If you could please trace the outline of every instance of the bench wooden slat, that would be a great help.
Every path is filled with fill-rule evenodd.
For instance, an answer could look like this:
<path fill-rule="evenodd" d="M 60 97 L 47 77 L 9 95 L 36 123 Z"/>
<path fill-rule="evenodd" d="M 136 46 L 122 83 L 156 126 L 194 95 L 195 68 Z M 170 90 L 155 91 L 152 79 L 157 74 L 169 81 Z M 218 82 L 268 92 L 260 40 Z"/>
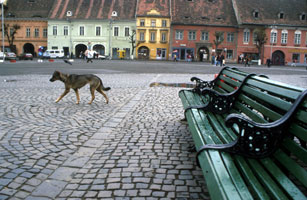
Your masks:
<path fill-rule="evenodd" d="M 271 162 L 271 160 L 267 158 L 263 158 L 265 159 L 261 159 L 261 161 L 262 163 L 271 174 L 272 177 L 276 180 L 279 185 L 279 187 L 282 187 L 287 194 L 289 196 L 294 199 L 304 199 L 305 197 L 305 196 L 285 174 L 281 171 L 279 167 L 277 167 L 275 163 Z"/>
<path fill-rule="evenodd" d="M 273 155 L 280 161 L 280 164 L 284 165 L 291 173 L 292 174 L 306 187 L 307 187 L 307 174 L 306 170 L 299 165 L 292 159 L 286 154 L 280 150 L 276 150 L 278 151 Z"/>
<path fill-rule="evenodd" d="M 270 156 L 263 159 L 251 159 L 217 150 L 209 149 L 205 150 L 198 154 L 198 159 L 207 183 L 209 192 L 212 199 L 290 199 L 304 199 L 307 194 L 306 190 L 302 189 L 307 187 L 307 173 L 306 169 L 307 159 L 307 148 L 299 142 L 307 143 L 307 131 L 306 127 L 307 115 L 307 100 L 301 104 L 299 110 L 291 120 L 291 124 L 286 131 L 292 136 L 286 138 L 281 144 L 279 149 Z M 280 83 L 263 77 L 254 76 L 248 78 L 229 113 L 225 114 L 214 114 L 207 110 L 203 110 L 195 108 L 187 109 L 186 116 L 196 149 L 206 149 L 206 144 L 228 144 L 237 139 L 237 131 L 226 126 L 225 122 L 226 116 L 231 113 L 237 113 L 245 115 L 255 122 L 262 123 L 274 122 L 281 119 L 290 109 L 295 101 L 304 89 Z M 230 93 L 240 86 L 242 81 L 249 74 L 233 69 L 225 69 L 219 77 L 213 89 L 218 92 L 223 93 Z M 206 105 L 208 100 L 207 97 L 188 91 L 183 91 L 178 94 L 185 108 L 197 105 Z"/>
<path fill-rule="evenodd" d="M 295 100 L 302 91 L 304 89 L 295 87 L 291 87 L 288 85 L 282 85 L 281 83 L 272 81 L 273 80 L 258 77 L 254 79 L 252 78 L 249 80 L 247 82 L 248 85 L 252 85 L 255 87 L 264 91 L 266 91 L 273 94 L 277 96 L 281 96 L 281 95 L 289 99 Z"/>
<path fill-rule="evenodd" d="M 254 174 L 247 162 L 243 157 L 235 155 L 234 157 L 236 162 L 242 173 L 245 179 L 245 181 L 249 183 L 249 187 L 250 187 L 252 191 L 254 196 L 258 199 L 270 199 L 269 195 L 265 192 L 265 190 Z"/>
<path fill-rule="evenodd" d="M 203 152 L 203 156 L 204 156 L 208 159 L 201 159 L 200 162 L 201 167 L 206 180 L 211 180 L 209 184 L 207 186 L 210 191 L 212 191 L 212 198 L 217 199 L 224 199 L 229 198 L 228 194 L 229 195 L 239 199 L 239 195 L 235 188 L 224 188 L 224 184 L 225 185 L 222 181 L 226 180 L 226 181 L 230 180 L 225 168 L 222 162 L 216 166 L 215 162 L 216 160 L 211 161 L 211 158 L 220 159 L 221 159 L 219 153 L 216 151 L 209 151 L 207 152 Z M 189 126 L 191 131 L 193 134 L 192 135 L 196 148 L 199 148 L 204 142 L 202 138 L 202 134 L 200 131 L 202 128 L 202 124 L 201 126 L 197 128 L 193 126 Z M 191 109 L 186 112 L 188 123 L 194 123 L 198 120 L 201 120 L 199 114 L 195 113 L 194 109 Z M 219 177 L 221 176 L 225 177 L 225 178 L 221 180 Z M 194 116 L 190 113 L 196 114 Z"/>
<path fill-rule="evenodd" d="M 274 181 L 264 168 L 259 164 L 259 162 L 253 159 L 248 159 L 249 166 L 256 172 L 255 174 L 261 182 L 265 187 L 267 192 L 275 199 L 288 199 L 286 196 L 279 187 Z"/>
<path fill-rule="evenodd" d="M 273 168 L 272 173 L 273 177 L 277 175 L 283 177 L 283 182 L 284 180 L 286 190 L 290 190 L 288 192 L 289 196 L 301 197 L 302 193 L 295 187 L 293 187 L 293 183 L 287 178 L 285 176 L 280 170 L 276 170 L 275 162 L 268 158 L 266 159 L 265 160 L 266 168 L 270 167 Z M 276 157 L 279 157 L 281 153 L 282 154 L 284 159 L 283 164 L 288 163 L 284 166 L 288 166 L 287 167 L 292 164 L 291 168 L 289 168 L 289 171 L 296 177 L 300 177 L 299 179 L 301 181 L 304 179 L 306 175 L 306 170 L 302 168 L 293 161 L 289 156 L 285 154 L 280 150 L 276 153 Z M 225 130 L 223 130 L 221 125 L 217 122 L 224 122 L 213 118 L 215 114 L 209 113 L 207 115 L 210 119 L 212 127 L 216 130 L 216 135 L 217 135 L 224 140 L 224 143 L 229 143 L 233 141 L 227 134 L 225 136 Z M 297 196 L 296 196 L 290 193 L 293 193 L 299 195 Z M 250 184 L 254 184 L 249 181 L 246 181 Z M 260 161 L 263 163 L 263 160 Z M 304 177 L 302 180 L 301 176 L 302 177 Z M 307 178 L 306 176 L 306 180 L 307 182 Z"/>
<path fill-rule="evenodd" d="M 298 145 L 295 141 L 291 140 L 288 138 L 287 137 L 283 143 L 283 147 L 284 145 L 285 149 L 287 149 L 294 155 L 299 159 L 305 163 L 307 163 L 307 150 Z"/>
<path fill-rule="evenodd" d="M 232 160 L 229 154 L 221 153 L 221 154 L 217 151 L 212 150 L 212 151 L 209 150 L 208 152 L 213 155 L 204 160 L 210 160 L 215 163 L 214 167 L 215 169 L 215 173 L 216 179 L 220 180 L 223 185 L 220 189 L 224 191 L 228 199 L 252 199 L 252 197 L 248 191 L 243 179 L 238 175 L 239 173 L 235 167 L 231 163 L 226 161 Z M 198 126 L 199 130 L 195 130 L 205 139 L 195 148 L 198 148 L 206 143 L 222 143 L 217 136 L 213 134 L 203 134 L 206 133 L 213 132 L 209 123 L 210 123 L 207 117 L 202 111 L 198 111 L 192 108 L 193 117 L 191 116 L 187 117 L 189 122 L 190 117 L 195 118 L 196 122 L 200 120 L 204 123 Z M 200 159 L 201 168 L 206 168 L 208 167 L 201 163 L 205 162 Z M 234 184 L 238 187 L 229 187 Z M 234 177 L 235 181 L 231 182 Z M 190 113 L 188 110 L 187 114 Z M 245 188 L 244 190 L 241 188 Z M 223 160 L 223 162 L 220 161 Z"/>

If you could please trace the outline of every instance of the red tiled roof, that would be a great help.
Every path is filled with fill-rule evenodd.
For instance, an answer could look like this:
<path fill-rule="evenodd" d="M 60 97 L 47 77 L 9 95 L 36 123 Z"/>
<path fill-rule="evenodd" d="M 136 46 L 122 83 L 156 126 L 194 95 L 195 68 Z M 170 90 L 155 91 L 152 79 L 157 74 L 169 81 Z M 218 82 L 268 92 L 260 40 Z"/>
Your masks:
<path fill-rule="evenodd" d="M 72 14 L 72 19 L 109 19 L 113 11 L 117 11 L 117 19 L 127 20 L 135 18 L 136 0 L 54 0 L 54 4 L 49 14 L 49 19 L 66 19 L 66 13 L 71 10 Z"/>
<path fill-rule="evenodd" d="M 50 10 L 53 4 L 54 0 L 35 0 L 33 3 L 28 0 L 8 0 L 7 3 L 6 17 L 25 18 L 47 18 Z"/>
<path fill-rule="evenodd" d="M 137 12 L 137 16 L 147 16 L 147 13 L 153 9 L 158 10 L 156 11 L 160 12 L 160 16 L 165 17 L 170 17 L 170 9 L 169 0 L 140 0 L 138 1 Z"/>
<path fill-rule="evenodd" d="M 303 26 L 307 27 L 307 23 L 306 19 L 304 20 L 300 20 L 300 14 L 304 13 L 307 15 L 307 0 L 232 0 L 236 6 L 238 15 L 238 20 L 239 24 L 269 24 Z M 281 12 L 285 13 L 284 14 L 284 19 L 280 19 L 277 15 Z M 258 19 L 253 16 L 253 11 L 258 11 Z"/>
<path fill-rule="evenodd" d="M 195 0 L 191 1 L 183 0 L 172 0 L 172 23 L 175 24 L 198 25 L 207 25 L 230 26 L 236 26 L 237 24 L 235 13 L 233 9 L 231 0 Z"/>

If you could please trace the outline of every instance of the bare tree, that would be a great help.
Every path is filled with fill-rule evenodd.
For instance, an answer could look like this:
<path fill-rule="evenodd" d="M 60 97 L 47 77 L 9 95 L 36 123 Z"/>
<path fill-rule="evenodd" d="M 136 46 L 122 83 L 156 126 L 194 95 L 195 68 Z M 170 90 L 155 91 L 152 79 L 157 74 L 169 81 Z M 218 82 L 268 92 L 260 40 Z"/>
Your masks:
<path fill-rule="evenodd" d="M 215 38 L 214 43 L 216 48 L 216 52 L 217 52 L 218 46 L 224 41 L 223 34 L 225 33 L 221 32 L 215 32 L 214 34 Z"/>
<path fill-rule="evenodd" d="M 13 24 L 11 27 L 10 24 L 4 24 L 4 34 L 6 35 L 9 45 L 10 49 L 16 53 L 16 49 L 14 45 L 15 36 L 17 32 L 20 28 L 21 27 L 17 24 Z M 0 30 L 3 31 L 2 28 Z"/>
<path fill-rule="evenodd" d="M 131 34 L 129 34 L 129 44 L 130 42 L 132 46 L 132 50 L 131 55 L 134 55 L 134 51 L 135 49 L 139 44 L 139 42 L 136 43 L 136 37 L 135 39 L 136 34 L 136 30 L 134 29 L 133 29 Z"/>
<path fill-rule="evenodd" d="M 254 34 L 255 38 L 254 37 L 255 44 L 258 50 L 259 56 L 261 60 L 262 62 L 263 60 L 263 54 L 262 50 L 264 46 L 264 45 L 267 41 L 268 38 L 267 37 L 265 32 L 265 28 L 257 28 L 254 30 Z"/>

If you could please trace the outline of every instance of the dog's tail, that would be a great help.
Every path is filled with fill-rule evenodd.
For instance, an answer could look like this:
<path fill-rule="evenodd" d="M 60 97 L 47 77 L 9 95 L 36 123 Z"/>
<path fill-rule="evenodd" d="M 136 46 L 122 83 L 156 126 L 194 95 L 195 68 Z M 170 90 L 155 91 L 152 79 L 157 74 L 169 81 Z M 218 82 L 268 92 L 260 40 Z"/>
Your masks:
<path fill-rule="evenodd" d="M 101 87 L 103 91 L 107 91 L 111 89 L 110 87 L 104 87 L 102 81 L 100 79 L 100 87 Z"/>

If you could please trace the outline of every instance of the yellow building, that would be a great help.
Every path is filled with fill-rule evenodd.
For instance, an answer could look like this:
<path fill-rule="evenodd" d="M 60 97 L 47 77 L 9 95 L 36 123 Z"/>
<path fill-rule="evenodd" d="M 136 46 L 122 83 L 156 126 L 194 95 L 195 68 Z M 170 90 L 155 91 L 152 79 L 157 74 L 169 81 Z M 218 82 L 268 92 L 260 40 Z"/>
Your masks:
<path fill-rule="evenodd" d="M 155 9 L 151 9 L 150 11 L 141 16 L 137 16 L 137 24 L 136 37 L 137 45 L 136 50 L 138 59 L 166 60 L 169 58 L 169 52 L 170 30 L 170 16 L 165 16 Z"/>

